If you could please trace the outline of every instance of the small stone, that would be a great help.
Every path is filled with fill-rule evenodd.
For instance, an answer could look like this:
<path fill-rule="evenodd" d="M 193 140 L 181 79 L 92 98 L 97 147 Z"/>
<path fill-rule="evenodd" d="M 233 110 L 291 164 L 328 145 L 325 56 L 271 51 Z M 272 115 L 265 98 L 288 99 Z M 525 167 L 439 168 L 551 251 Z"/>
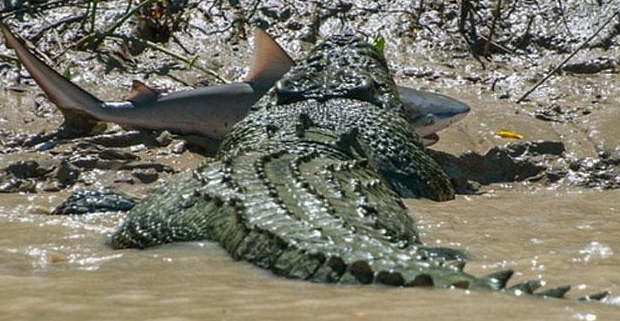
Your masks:
<path fill-rule="evenodd" d="M 159 177 L 157 171 L 153 168 L 148 168 L 144 169 L 139 169 L 132 172 L 132 175 L 145 184 L 149 184 L 155 182 Z"/>
<path fill-rule="evenodd" d="M 96 164 L 97 164 L 97 160 L 95 157 L 87 156 L 85 157 L 79 158 L 70 162 L 72 165 L 77 167 L 89 170 L 95 168 Z"/>
<path fill-rule="evenodd" d="M 39 164 L 35 161 L 30 160 L 26 161 L 20 161 L 10 164 L 5 170 L 6 172 L 11 174 L 15 177 L 20 178 L 32 178 L 39 177 Z"/>
<path fill-rule="evenodd" d="M 119 160 L 134 160 L 139 158 L 135 155 L 131 153 L 119 150 L 111 149 L 105 149 L 99 152 L 99 157 L 102 159 L 106 159 L 110 160 L 114 159 Z"/>
<path fill-rule="evenodd" d="M 159 146 L 164 147 L 169 145 L 172 141 L 172 135 L 167 131 L 163 131 L 158 135 L 159 136 L 155 139 Z"/>
<path fill-rule="evenodd" d="M 172 153 L 179 154 L 183 154 L 187 149 L 187 144 L 183 141 L 182 141 L 173 145 L 172 150 L 171 148 Z"/>
<path fill-rule="evenodd" d="M 68 186 L 73 185 L 78 178 L 80 173 L 75 167 L 66 161 L 62 161 L 56 171 L 55 176 L 58 181 L 60 185 L 65 187 Z"/>

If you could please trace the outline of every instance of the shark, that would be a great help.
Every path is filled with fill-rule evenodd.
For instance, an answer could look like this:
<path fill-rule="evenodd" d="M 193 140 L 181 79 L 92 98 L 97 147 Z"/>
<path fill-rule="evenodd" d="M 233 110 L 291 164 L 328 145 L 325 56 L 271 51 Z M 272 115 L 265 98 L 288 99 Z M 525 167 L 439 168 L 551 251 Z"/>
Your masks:
<path fill-rule="evenodd" d="M 462 119 L 469 113 L 471 109 L 466 103 L 445 95 L 426 91 L 419 90 L 398 85 L 397 90 L 404 107 L 404 113 L 411 126 L 422 140 L 425 146 L 429 146 L 439 141 L 439 137 L 437 132 L 442 130 Z"/>
<path fill-rule="evenodd" d="M 270 36 L 263 29 L 254 28 L 254 51 L 252 63 L 247 76 L 239 82 L 209 86 L 163 94 L 138 80 L 134 80 L 130 91 L 124 100 L 108 102 L 101 100 L 57 72 L 31 52 L 20 38 L 13 33 L 6 24 L 0 22 L 0 30 L 4 37 L 7 45 L 15 51 L 17 57 L 43 91 L 62 113 L 64 120 L 63 127 L 72 128 L 79 132 L 88 132 L 100 122 L 112 122 L 127 128 L 134 128 L 154 130 L 166 130 L 181 134 L 195 134 L 219 141 L 227 134 L 234 125 L 247 115 L 251 108 L 295 63 L 285 50 Z M 403 86 L 397 87 L 409 123 L 427 147 L 435 143 L 440 139 L 436 133 L 464 117 L 470 110 L 468 105 L 458 100 L 444 95 L 422 91 Z"/>

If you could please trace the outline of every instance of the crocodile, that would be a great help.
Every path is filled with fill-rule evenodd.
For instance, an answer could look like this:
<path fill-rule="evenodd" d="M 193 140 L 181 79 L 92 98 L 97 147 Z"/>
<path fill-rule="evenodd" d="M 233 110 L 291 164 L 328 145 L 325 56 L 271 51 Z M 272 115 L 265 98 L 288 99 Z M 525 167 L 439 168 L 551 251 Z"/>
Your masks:
<path fill-rule="evenodd" d="M 422 244 L 415 222 L 402 201 L 401 197 L 422 197 L 440 201 L 453 199 L 454 192 L 448 178 L 435 161 L 426 154 L 424 146 L 405 118 L 403 107 L 385 59 L 373 46 L 353 35 L 334 35 L 315 46 L 304 60 L 291 69 L 273 88 L 252 107 L 250 113 L 227 133 L 216 157 L 155 191 L 135 206 L 107 242 L 114 249 L 145 248 L 173 242 L 208 240 L 218 242 L 234 259 L 247 261 L 283 277 L 320 282 L 366 284 L 373 283 L 400 286 L 431 286 L 503 291 L 511 293 L 533 293 L 541 284 L 537 281 L 524 282 L 505 289 L 513 270 L 500 271 L 479 278 L 464 272 L 464 257 L 458 250 L 427 247 Z M 571 287 L 563 286 L 536 293 L 545 296 L 562 297 Z"/>

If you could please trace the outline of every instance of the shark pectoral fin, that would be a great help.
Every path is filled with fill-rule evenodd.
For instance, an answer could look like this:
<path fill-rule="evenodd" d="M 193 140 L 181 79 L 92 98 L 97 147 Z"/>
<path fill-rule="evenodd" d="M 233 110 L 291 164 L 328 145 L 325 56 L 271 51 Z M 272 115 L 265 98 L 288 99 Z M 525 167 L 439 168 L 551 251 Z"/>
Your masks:
<path fill-rule="evenodd" d="M 251 83 L 257 83 L 271 87 L 278 80 L 294 65 L 294 61 L 290 57 L 276 41 L 263 30 L 259 28 L 255 28 L 254 35 L 255 48 L 253 62 L 250 70 L 244 81 Z"/>
<path fill-rule="evenodd" d="M 144 102 L 153 101 L 157 99 L 160 93 L 156 90 L 151 88 L 145 84 L 138 80 L 133 80 L 131 90 L 125 98 L 125 100 L 136 102 Z"/>

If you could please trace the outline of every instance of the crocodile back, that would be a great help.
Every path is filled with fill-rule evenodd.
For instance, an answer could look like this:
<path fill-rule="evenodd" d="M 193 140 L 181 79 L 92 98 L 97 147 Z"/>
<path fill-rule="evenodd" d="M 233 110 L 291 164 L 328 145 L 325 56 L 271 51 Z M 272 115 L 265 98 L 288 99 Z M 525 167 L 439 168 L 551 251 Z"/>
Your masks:
<path fill-rule="evenodd" d="M 132 210 L 123 224 L 109 241 L 114 248 L 146 247 L 169 242 L 208 239 L 219 242 L 234 258 L 246 260 L 282 276 L 319 281 L 350 283 L 381 283 L 395 285 L 431 285 L 494 288 L 497 281 L 473 278 L 457 267 L 443 266 L 428 257 L 437 254 L 443 256 L 451 251 L 434 251 L 421 246 L 413 220 L 399 196 L 418 196 L 442 200 L 454 197 L 449 181 L 436 163 L 427 156 L 421 143 L 402 115 L 402 107 L 383 56 L 370 45 L 353 36 L 331 37 L 313 50 L 305 61 L 295 67 L 264 97 L 254 106 L 252 112 L 234 127 L 223 142 L 215 161 L 205 163 L 195 170 L 149 196 Z"/>

